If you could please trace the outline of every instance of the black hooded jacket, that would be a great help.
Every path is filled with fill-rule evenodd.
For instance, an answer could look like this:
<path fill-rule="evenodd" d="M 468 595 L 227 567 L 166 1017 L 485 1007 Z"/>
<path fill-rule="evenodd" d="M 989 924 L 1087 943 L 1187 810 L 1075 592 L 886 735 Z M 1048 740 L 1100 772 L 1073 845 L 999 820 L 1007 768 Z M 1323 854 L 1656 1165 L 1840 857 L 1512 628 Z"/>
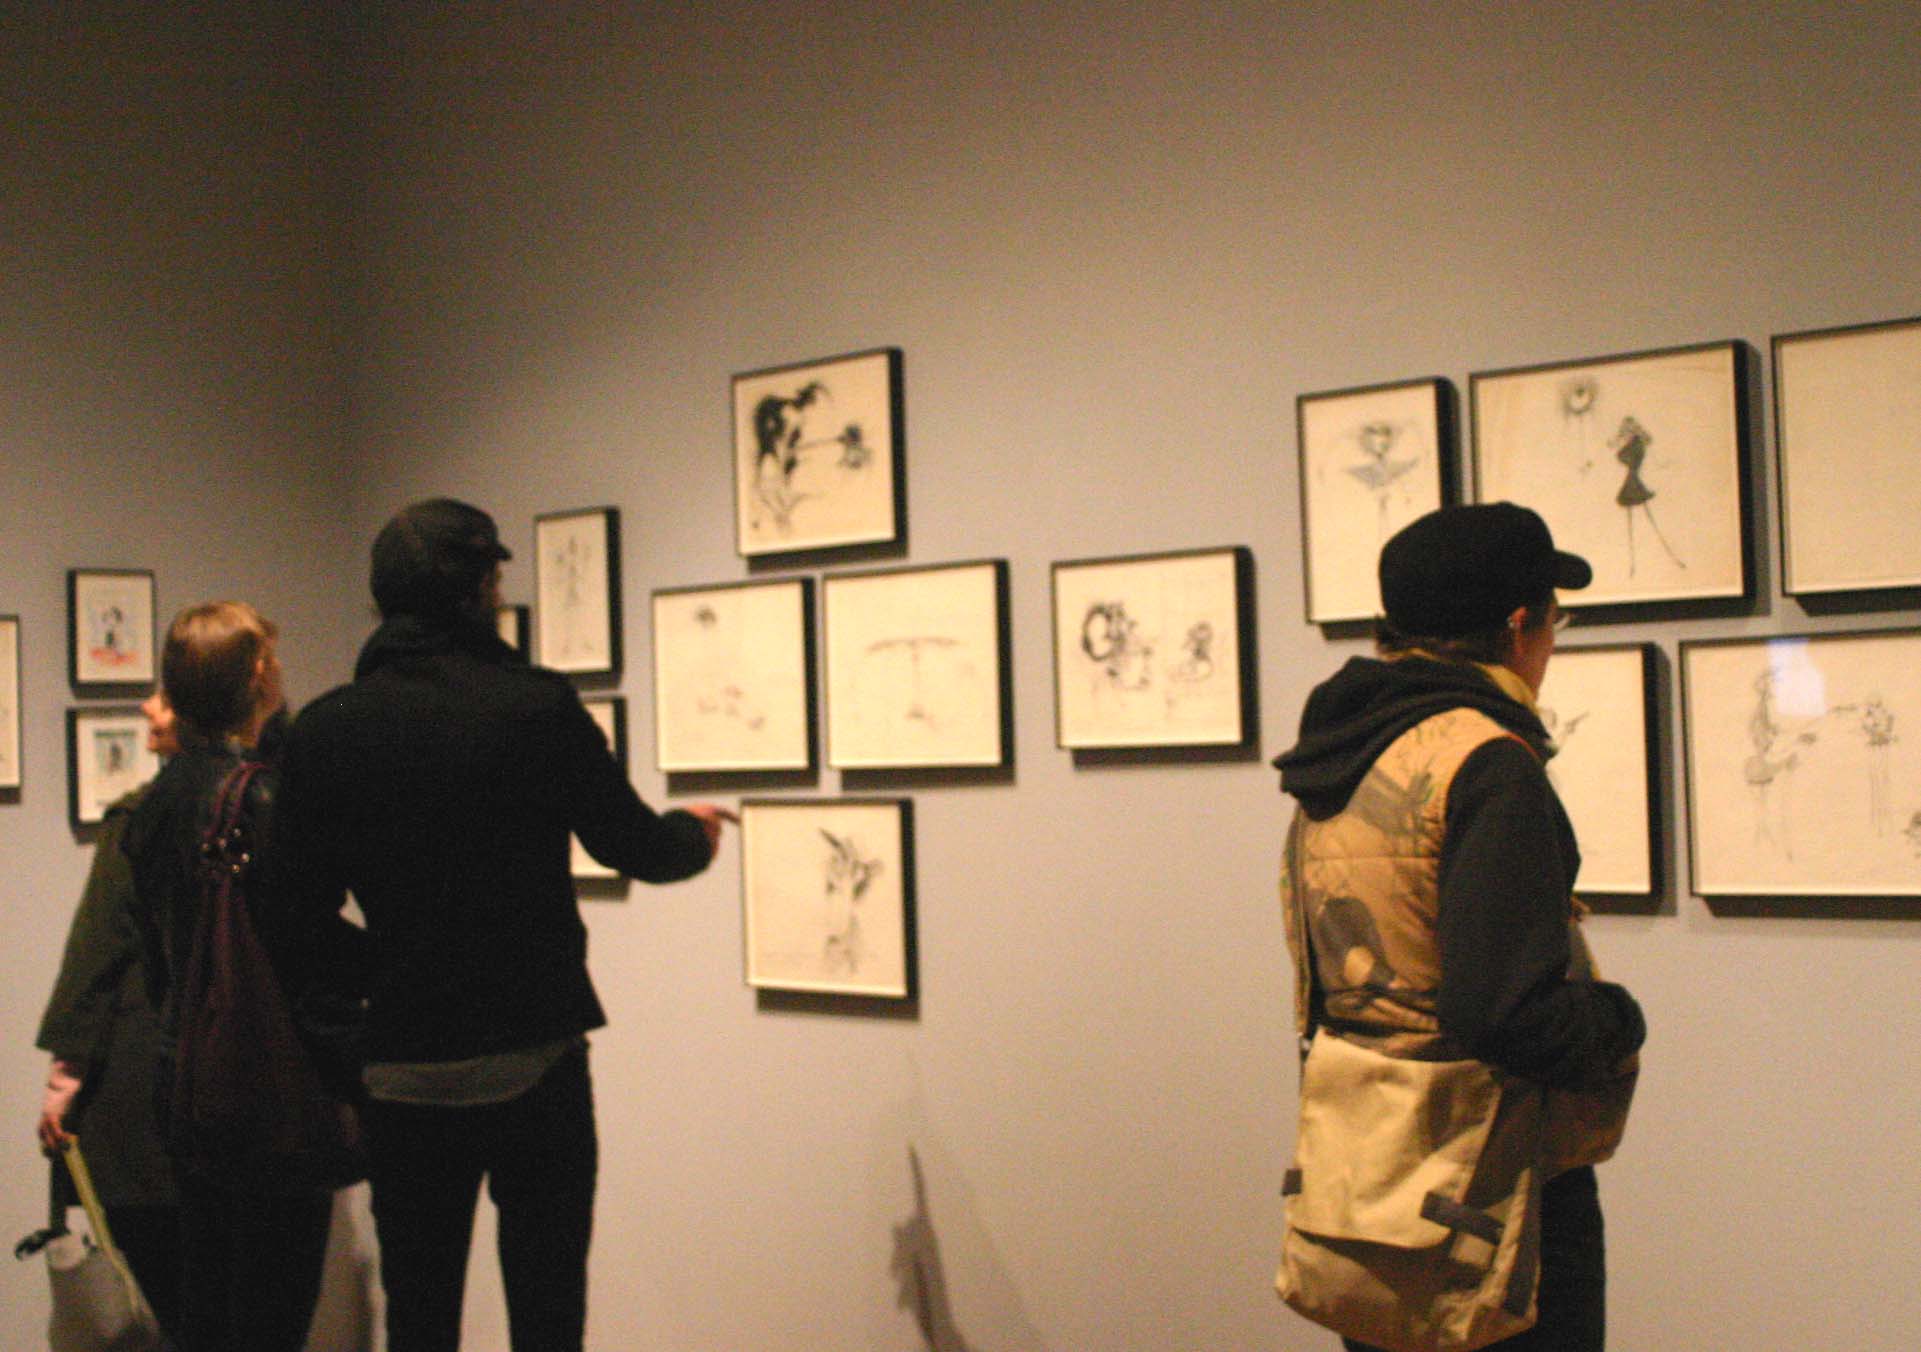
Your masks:
<path fill-rule="evenodd" d="M 1580 860 L 1571 824 L 1543 769 L 1552 744 L 1538 717 L 1472 665 L 1410 655 L 1392 660 L 1355 658 L 1309 695 L 1296 746 L 1276 759 L 1283 786 L 1312 820 L 1323 820 L 1340 812 L 1382 752 L 1411 727 L 1449 709 L 1467 707 L 1485 714 L 1521 740 L 1496 737 L 1465 759 L 1450 786 L 1440 868 L 1437 932 L 1442 974 L 1438 1011 L 1443 1031 L 1480 1060 L 1552 1085 L 1576 1084 L 1602 1075 L 1641 1044 L 1646 1029 L 1638 1005 L 1624 989 L 1610 983 L 1570 979 L 1569 904 Z"/>
<path fill-rule="evenodd" d="M 366 918 L 373 966 L 366 1051 L 373 1061 L 414 1062 L 453 1060 L 541 1044 L 601 1026 L 606 1020 L 585 966 L 586 940 L 570 872 L 570 832 L 596 860 L 647 882 L 670 882 L 701 872 L 712 856 L 700 821 L 685 812 L 656 813 L 641 801 L 569 682 L 559 674 L 533 667 L 479 623 L 433 625 L 403 614 L 377 629 L 359 657 L 355 681 L 315 700 L 297 719 L 285 749 L 272 856 L 283 888 L 305 909 L 336 912 L 350 889 Z"/>

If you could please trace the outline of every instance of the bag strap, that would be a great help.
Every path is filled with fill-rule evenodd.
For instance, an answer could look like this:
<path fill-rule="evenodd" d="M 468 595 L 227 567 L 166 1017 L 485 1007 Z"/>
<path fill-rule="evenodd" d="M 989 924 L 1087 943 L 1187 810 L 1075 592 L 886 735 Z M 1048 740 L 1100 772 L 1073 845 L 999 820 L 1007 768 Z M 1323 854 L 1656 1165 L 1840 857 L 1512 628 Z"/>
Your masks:
<path fill-rule="evenodd" d="M 201 844 L 201 859 L 216 876 L 237 877 L 252 863 L 252 843 L 244 837 L 243 818 L 246 798 L 253 781 L 265 767 L 258 761 L 242 760 L 223 779 L 216 795 L 215 808 Z"/>
<path fill-rule="evenodd" d="M 145 1299 L 123 1254 L 114 1242 L 104 1209 L 93 1183 L 77 1138 L 71 1138 L 62 1146 L 62 1154 L 89 1221 L 96 1246 L 105 1253 L 117 1276 L 127 1290 L 132 1308 L 136 1310 L 147 1308 Z"/>

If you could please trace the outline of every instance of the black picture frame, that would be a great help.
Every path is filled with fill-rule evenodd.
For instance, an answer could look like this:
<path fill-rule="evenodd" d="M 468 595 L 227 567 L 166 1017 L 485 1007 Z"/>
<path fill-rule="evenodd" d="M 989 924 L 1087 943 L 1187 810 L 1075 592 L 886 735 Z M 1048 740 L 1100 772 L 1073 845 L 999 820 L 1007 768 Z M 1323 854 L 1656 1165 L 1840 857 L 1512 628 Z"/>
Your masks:
<path fill-rule="evenodd" d="M 616 694 L 593 694 L 580 697 L 582 704 L 607 736 L 609 748 L 624 776 L 630 770 L 627 710 L 626 697 Z M 577 838 L 570 838 L 570 872 L 576 881 L 606 883 L 620 879 L 618 871 L 600 864 L 588 854 Z"/>
<path fill-rule="evenodd" d="M 1575 894 L 1598 909 L 1643 911 L 1658 905 L 1667 893 L 1667 789 L 1663 754 L 1665 725 L 1659 648 L 1651 641 L 1557 645 L 1540 692 L 1536 709 L 1560 751 L 1548 764 L 1548 774 L 1572 820 L 1583 856 Z"/>
<path fill-rule="evenodd" d="M 159 758 L 146 747 L 147 723 L 138 705 L 86 705 L 66 710 L 69 821 L 77 832 L 102 823 L 110 806 L 126 793 L 151 779 L 159 770 Z"/>
<path fill-rule="evenodd" d="M 737 553 L 748 559 L 812 552 L 869 549 L 904 541 L 906 500 L 904 358 L 899 347 L 879 347 L 737 373 L 730 381 L 731 446 L 734 470 Z"/>
<path fill-rule="evenodd" d="M 1783 592 L 1794 598 L 1837 598 L 1921 590 L 1921 533 L 1914 530 L 1915 504 L 1921 500 L 1921 476 L 1914 453 L 1916 418 L 1921 411 L 1921 316 L 1775 334 L 1770 343 L 1775 439 L 1775 484 Z M 1809 468 L 1805 474 L 1794 470 L 1797 457 Z"/>
<path fill-rule="evenodd" d="M 617 677 L 623 668 L 619 509 L 605 506 L 540 514 L 535 517 L 536 657 L 541 666 L 576 677 Z"/>
<path fill-rule="evenodd" d="M 1050 569 L 1056 747 L 1077 752 L 1249 747 L 1256 733 L 1257 661 L 1254 642 L 1252 550 L 1237 545 L 1058 561 Z M 1184 604 L 1163 607 L 1144 640 L 1133 639 L 1145 617 L 1128 609 L 1133 600 L 1122 587 L 1150 596 L 1176 587 L 1176 575 L 1198 567 L 1205 571 L 1180 586 Z M 1197 686 L 1220 675 L 1232 682 L 1225 690 L 1206 692 L 1192 717 L 1176 715 L 1177 702 L 1169 696 L 1179 682 Z M 1233 652 L 1217 657 L 1218 625 L 1226 627 Z M 1214 593 L 1196 609 L 1192 598 L 1204 584 Z M 1166 625 L 1183 632 L 1171 641 L 1163 631 Z M 1207 676 L 1195 678 L 1199 663 L 1206 663 Z"/>
<path fill-rule="evenodd" d="M 531 660 L 532 629 L 531 624 L 531 609 L 528 605 L 516 604 L 503 604 L 495 607 L 495 621 L 496 633 L 503 643 L 520 655 Z"/>
<path fill-rule="evenodd" d="M 23 749 L 23 722 L 21 708 L 21 623 L 18 614 L 0 614 L 0 795 L 17 796 L 24 784 Z"/>
<path fill-rule="evenodd" d="M 1591 624 L 1638 617 L 1745 613 L 1756 595 L 1752 481 L 1754 413 L 1752 348 L 1738 340 L 1721 340 L 1470 373 L 1468 387 L 1471 418 L 1469 493 L 1474 502 L 1512 500 L 1541 513 L 1560 548 L 1582 555 L 1595 567 L 1591 586 L 1562 600 Z"/>
<path fill-rule="evenodd" d="M 1459 395 L 1451 380 L 1435 376 L 1304 393 L 1296 397 L 1297 460 L 1305 614 L 1308 623 L 1318 625 L 1360 624 L 1380 614 L 1376 568 L 1380 548 L 1394 532 L 1425 513 L 1459 500 Z"/>
<path fill-rule="evenodd" d="M 913 1005 L 919 993 L 914 803 L 910 797 L 847 797 L 829 798 L 746 798 L 740 803 L 743 982 L 760 992 L 838 999 L 848 1002 L 876 1001 Z M 861 927 L 855 909 L 864 903 L 875 920 Z M 788 818 L 788 828 L 777 833 L 768 827 L 778 817 Z M 871 906 L 876 898 L 888 903 L 879 914 Z M 866 838 L 856 837 L 851 827 L 859 825 Z"/>
<path fill-rule="evenodd" d="M 831 574 L 822 583 L 825 761 L 835 769 L 854 770 L 1002 769 L 1011 763 L 1013 703 L 1008 561 L 1004 559 L 978 559 L 937 564 Z M 959 697 L 944 717 L 927 708 L 928 691 L 936 686 Z M 936 616 L 954 623 L 957 633 L 932 636 L 910 631 Z M 891 680 L 887 668 L 900 667 Z"/>
<path fill-rule="evenodd" d="M 728 774 L 810 772 L 816 768 L 818 689 L 816 678 L 815 583 L 811 577 L 791 576 L 738 582 L 656 589 L 651 595 L 656 767 L 666 774 Z M 690 654 L 688 649 L 715 642 L 737 646 L 725 655 L 711 650 Z"/>
<path fill-rule="evenodd" d="M 69 684 L 76 694 L 88 695 L 127 695 L 151 688 L 159 678 L 156 582 L 153 570 L 113 568 L 72 568 L 66 574 Z"/>

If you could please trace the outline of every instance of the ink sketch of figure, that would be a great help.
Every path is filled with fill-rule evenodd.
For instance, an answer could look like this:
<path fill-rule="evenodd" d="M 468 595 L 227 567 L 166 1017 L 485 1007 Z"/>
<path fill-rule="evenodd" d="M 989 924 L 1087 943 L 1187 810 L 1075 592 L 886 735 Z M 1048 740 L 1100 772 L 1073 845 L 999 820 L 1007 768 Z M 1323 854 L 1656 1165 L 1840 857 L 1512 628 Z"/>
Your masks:
<path fill-rule="evenodd" d="M 757 450 L 754 472 L 755 495 L 770 510 L 777 524 L 784 528 L 790 524 L 791 511 L 799 499 L 792 491 L 792 480 L 799 461 L 804 412 L 828 392 L 821 382 L 811 381 L 799 387 L 791 396 L 767 395 L 756 404 L 752 418 Z"/>
<path fill-rule="evenodd" d="M 1399 429 L 1393 424 L 1382 421 L 1372 421 L 1362 425 L 1355 436 L 1365 459 L 1346 468 L 1346 472 L 1370 490 L 1377 503 L 1377 534 L 1384 540 L 1387 534 L 1389 505 L 1392 485 L 1416 467 L 1419 458 L 1390 459 L 1390 454 L 1399 438 Z"/>
<path fill-rule="evenodd" d="M 1668 543 L 1654 518 L 1650 504 L 1656 494 L 1641 476 L 1652 437 L 1638 419 L 1629 416 L 1624 418 L 1615 436 L 1609 444 L 1617 460 L 1626 468 L 1626 475 L 1614 500 L 1625 512 L 1627 521 L 1630 577 L 1636 572 L 1636 552 L 1634 530 L 1634 514 L 1637 509 L 1643 513 L 1661 546 L 1677 567 L 1686 568 L 1685 564 Z"/>

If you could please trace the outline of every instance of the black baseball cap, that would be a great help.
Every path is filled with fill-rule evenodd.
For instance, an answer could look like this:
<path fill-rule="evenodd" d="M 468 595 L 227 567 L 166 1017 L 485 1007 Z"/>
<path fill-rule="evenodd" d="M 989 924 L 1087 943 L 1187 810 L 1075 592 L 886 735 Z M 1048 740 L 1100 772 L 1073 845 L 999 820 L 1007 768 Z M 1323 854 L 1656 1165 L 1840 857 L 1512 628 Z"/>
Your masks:
<path fill-rule="evenodd" d="M 1576 590 L 1590 585 L 1593 571 L 1585 558 L 1556 549 L 1545 521 L 1532 510 L 1507 502 L 1444 507 L 1420 517 L 1388 540 L 1379 557 L 1379 585 L 1386 618 L 1395 629 L 1410 636 L 1456 637 L 1500 629 L 1516 608 L 1538 603 L 1557 589 Z"/>
<path fill-rule="evenodd" d="M 494 564 L 512 558 L 511 552 L 501 544 L 493 518 L 480 509 L 446 497 L 415 503 L 401 510 L 381 530 L 372 548 L 371 589 L 382 615 L 405 613 L 433 616 L 451 614 L 470 601 Z"/>

